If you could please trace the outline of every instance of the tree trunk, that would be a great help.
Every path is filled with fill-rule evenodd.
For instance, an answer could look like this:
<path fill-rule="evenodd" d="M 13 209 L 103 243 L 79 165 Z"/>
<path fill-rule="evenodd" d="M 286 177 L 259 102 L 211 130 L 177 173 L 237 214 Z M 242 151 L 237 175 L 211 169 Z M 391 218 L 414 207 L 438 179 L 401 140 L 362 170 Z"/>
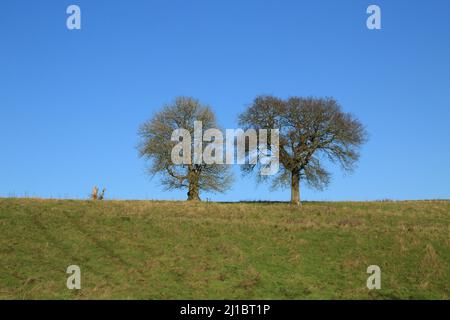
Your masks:
<path fill-rule="evenodd" d="M 189 190 L 187 194 L 188 195 L 188 199 L 186 200 L 193 201 L 200 201 L 199 193 L 198 188 L 197 186 L 193 186 L 191 187 L 193 188 L 189 187 Z"/>
<path fill-rule="evenodd" d="M 301 205 L 300 198 L 300 172 L 296 170 L 295 170 L 291 172 L 291 204 L 297 205 Z"/>
<path fill-rule="evenodd" d="M 194 173 L 193 172 L 190 176 L 189 181 L 189 189 L 187 195 L 188 195 L 188 199 L 186 200 L 193 201 L 200 201 L 199 192 L 199 185 L 198 176 Z"/>

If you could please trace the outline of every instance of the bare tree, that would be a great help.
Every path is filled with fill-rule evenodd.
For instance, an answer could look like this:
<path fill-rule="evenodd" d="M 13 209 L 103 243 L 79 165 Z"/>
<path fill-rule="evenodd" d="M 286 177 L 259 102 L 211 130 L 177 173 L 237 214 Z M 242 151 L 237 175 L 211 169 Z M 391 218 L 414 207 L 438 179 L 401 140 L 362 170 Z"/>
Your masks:
<path fill-rule="evenodd" d="M 272 188 L 291 186 L 291 203 L 300 205 L 300 183 L 302 179 L 311 187 L 321 190 L 330 183 L 330 174 L 324 167 L 324 162 L 338 163 L 344 171 L 351 171 L 354 167 L 356 162 L 359 158 L 359 149 L 366 140 L 366 132 L 362 124 L 351 114 L 343 112 L 337 101 L 331 98 L 309 98 L 293 97 L 285 100 L 270 96 L 258 96 L 250 107 L 239 116 L 239 124 L 247 128 L 260 129 L 280 129 L 279 146 L 280 171 L 272 177 Z M 243 173 L 251 173 L 258 164 L 254 165 L 247 164 L 243 168 Z M 263 180 L 269 178 L 258 176 Z M 256 150 L 247 150 L 249 153 Z M 267 148 L 271 147 L 269 142 Z"/>
<path fill-rule="evenodd" d="M 157 175 L 161 176 L 161 183 L 166 190 L 179 189 L 187 189 L 188 200 L 200 200 L 200 190 L 220 193 L 226 191 L 230 186 L 233 180 L 228 166 L 219 164 L 207 164 L 203 161 L 196 164 L 194 159 L 194 143 L 190 142 L 191 152 L 186 153 L 192 156 L 190 163 L 178 164 L 174 163 L 171 156 L 173 148 L 179 141 L 171 141 L 173 130 L 182 129 L 189 131 L 190 135 L 194 136 L 194 121 L 202 121 L 203 129 L 217 128 L 216 118 L 210 107 L 202 104 L 198 100 L 188 97 L 177 97 L 172 104 L 165 105 L 161 111 L 155 114 L 153 118 L 144 123 L 140 128 L 139 133 L 141 140 L 138 148 L 141 156 L 146 158 L 151 161 L 149 172 L 152 176 Z"/>

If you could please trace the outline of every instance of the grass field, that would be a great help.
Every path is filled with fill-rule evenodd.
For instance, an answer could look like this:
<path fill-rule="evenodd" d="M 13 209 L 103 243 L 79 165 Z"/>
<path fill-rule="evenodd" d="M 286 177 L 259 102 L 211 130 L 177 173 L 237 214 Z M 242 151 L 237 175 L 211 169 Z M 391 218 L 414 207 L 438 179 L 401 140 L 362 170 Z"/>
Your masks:
<path fill-rule="evenodd" d="M 450 201 L 396 202 L 306 203 L 300 208 L 281 203 L 203 203 L 136 201 L 96 201 L 17 199 L 0 199 L 0 299 L 7 299 L 288 299 L 450 299 Z M 67 290 L 66 285 L 66 267 L 73 264 L 81 266 L 82 290 Z M 373 264 L 381 267 L 381 290 L 367 290 L 367 267 Z"/>

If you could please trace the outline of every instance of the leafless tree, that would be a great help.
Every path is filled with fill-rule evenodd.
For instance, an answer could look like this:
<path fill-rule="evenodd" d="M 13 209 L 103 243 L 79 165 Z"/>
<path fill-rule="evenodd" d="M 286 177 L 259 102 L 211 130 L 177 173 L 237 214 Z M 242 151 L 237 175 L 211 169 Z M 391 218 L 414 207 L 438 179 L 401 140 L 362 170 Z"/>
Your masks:
<path fill-rule="evenodd" d="M 332 98 L 292 97 L 286 100 L 271 96 L 258 96 L 250 107 L 239 116 L 240 125 L 246 128 L 261 129 L 280 129 L 279 148 L 280 171 L 272 177 L 263 177 L 259 176 L 260 180 L 272 179 L 272 188 L 291 186 L 291 203 L 300 205 L 300 183 L 302 179 L 311 187 L 321 190 L 330 183 L 330 174 L 324 167 L 324 162 L 338 163 L 344 171 L 351 171 L 354 167 L 356 162 L 359 158 L 359 149 L 368 137 L 363 126 L 353 115 L 343 112 L 337 101 Z M 243 168 L 243 173 L 251 173 L 258 164 L 254 165 L 246 164 Z"/>
<path fill-rule="evenodd" d="M 138 149 L 141 156 L 151 161 L 149 172 L 152 176 L 157 175 L 161 176 L 161 183 L 166 190 L 179 189 L 187 189 L 188 200 L 200 200 L 200 190 L 220 193 L 226 191 L 230 186 L 233 180 L 228 166 L 219 164 L 206 164 L 202 162 L 198 164 L 194 163 L 193 143 L 191 143 L 191 148 L 192 160 L 190 164 L 173 164 L 171 157 L 172 150 L 177 142 L 171 140 L 173 131 L 177 129 L 187 129 L 193 138 L 194 134 L 194 121 L 201 121 L 204 130 L 211 128 L 217 128 L 216 118 L 210 107 L 202 104 L 196 99 L 188 97 L 177 97 L 172 104 L 165 105 L 161 111 L 155 114 L 153 118 L 147 121 L 140 127 L 139 132 L 141 139 Z"/>

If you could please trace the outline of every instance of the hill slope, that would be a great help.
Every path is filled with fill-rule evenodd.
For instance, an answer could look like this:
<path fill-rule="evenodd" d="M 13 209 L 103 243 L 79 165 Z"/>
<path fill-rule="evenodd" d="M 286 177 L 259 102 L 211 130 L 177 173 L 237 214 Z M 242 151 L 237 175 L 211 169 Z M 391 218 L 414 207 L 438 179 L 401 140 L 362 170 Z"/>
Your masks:
<path fill-rule="evenodd" d="M 240 203 L 233 204 L 136 201 L 106 201 L 102 202 L 61 200 L 17 199 L 0 199 L 0 298 L 26 299 L 57 298 L 67 299 L 112 298 L 165 299 L 253 299 L 261 299 L 398 298 L 427 298 L 448 299 L 450 290 L 450 201 L 347 203 L 305 203 L 301 209 L 279 203 Z M 66 288 L 66 267 L 74 264 L 80 266 L 82 275 L 82 289 L 71 291 Z M 381 266 L 382 289 L 369 291 L 366 287 L 367 274 L 366 270 L 369 265 Z"/>

